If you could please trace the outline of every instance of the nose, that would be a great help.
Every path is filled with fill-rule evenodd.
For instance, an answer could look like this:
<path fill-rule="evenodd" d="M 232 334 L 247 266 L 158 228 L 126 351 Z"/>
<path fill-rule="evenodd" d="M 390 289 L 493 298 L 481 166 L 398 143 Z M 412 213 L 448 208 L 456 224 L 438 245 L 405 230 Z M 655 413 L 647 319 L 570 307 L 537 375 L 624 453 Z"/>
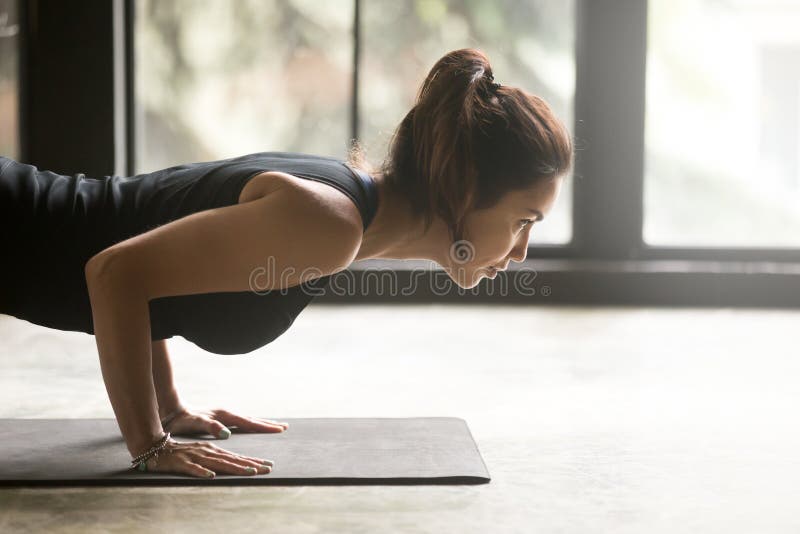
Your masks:
<path fill-rule="evenodd" d="M 523 262 L 526 258 L 528 247 L 528 241 L 520 239 L 516 244 L 509 255 L 509 259 L 518 262 Z"/>

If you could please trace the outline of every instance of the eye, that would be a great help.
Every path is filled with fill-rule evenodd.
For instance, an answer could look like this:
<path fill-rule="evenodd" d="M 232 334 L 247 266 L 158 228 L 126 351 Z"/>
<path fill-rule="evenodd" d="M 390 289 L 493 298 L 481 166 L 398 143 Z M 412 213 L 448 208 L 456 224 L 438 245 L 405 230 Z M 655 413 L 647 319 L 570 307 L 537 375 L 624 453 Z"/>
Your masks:
<path fill-rule="evenodd" d="M 536 221 L 532 219 L 523 219 L 519 221 L 521 222 L 520 230 L 524 228 L 528 225 L 532 224 Z"/>

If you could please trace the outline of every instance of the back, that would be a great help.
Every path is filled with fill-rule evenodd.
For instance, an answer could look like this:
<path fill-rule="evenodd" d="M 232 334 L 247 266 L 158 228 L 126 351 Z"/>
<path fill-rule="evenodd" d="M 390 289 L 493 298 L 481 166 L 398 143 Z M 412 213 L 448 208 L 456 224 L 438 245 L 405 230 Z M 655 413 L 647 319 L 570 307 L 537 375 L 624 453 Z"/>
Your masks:
<path fill-rule="evenodd" d="M 279 171 L 326 183 L 344 192 L 358 207 L 366 230 L 377 209 L 377 196 L 374 182 L 367 174 L 349 168 L 342 160 L 330 157 L 288 152 L 263 152 L 221 160 L 186 164 L 130 177 L 108 176 L 96 179 L 80 174 L 65 176 L 0 157 L 0 223 L 5 230 L 1 244 L 7 258 L 16 258 L 0 267 L 4 282 L 0 296 L 0 311 L 47 327 L 93 333 L 91 313 L 83 267 L 90 257 L 115 243 L 195 212 L 237 203 L 242 188 L 253 176 L 268 171 Z M 162 339 L 178 334 L 188 338 L 216 332 L 217 341 L 206 343 L 204 348 L 213 352 L 232 353 L 255 342 L 241 339 L 246 333 L 232 323 L 233 317 L 251 316 L 251 328 L 259 329 L 257 314 L 263 314 L 269 300 L 271 316 L 281 306 L 268 296 L 254 295 L 258 301 L 243 295 L 215 293 L 162 298 L 151 301 L 151 320 L 153 339 Z M 286 327 L 312 297 L 300 296 L 291 302 L 291 317 L 281 316 Z M 225 315 L 214 313 L 226 309 L 231 313 Z"/>

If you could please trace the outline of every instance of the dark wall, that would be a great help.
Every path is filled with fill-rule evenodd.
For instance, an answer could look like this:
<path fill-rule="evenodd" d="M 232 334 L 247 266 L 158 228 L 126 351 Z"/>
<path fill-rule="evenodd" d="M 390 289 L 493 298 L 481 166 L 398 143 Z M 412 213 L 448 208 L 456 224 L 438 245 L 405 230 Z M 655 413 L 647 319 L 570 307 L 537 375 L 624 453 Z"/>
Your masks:
<path fill-rule="evenodd" d="M 57 0 L 28 0 L 20 3 L 21 54 L 20 69 L 20 160 L 41 168 L 65 174 L 84 173 L 88 176 L 113 174 L 115 170 L 113 8 L 113 0 L 83 0 L 76 2 Z"/>

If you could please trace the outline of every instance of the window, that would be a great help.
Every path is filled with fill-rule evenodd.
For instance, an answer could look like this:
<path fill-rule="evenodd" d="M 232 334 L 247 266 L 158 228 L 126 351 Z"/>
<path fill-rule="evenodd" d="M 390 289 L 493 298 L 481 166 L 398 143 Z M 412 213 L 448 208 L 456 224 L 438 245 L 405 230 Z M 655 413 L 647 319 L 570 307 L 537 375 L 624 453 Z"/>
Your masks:
<path fill-rule="evenodd" d="M 98 83 L 81 86 L 81 102 L 92 101 L 96 122 L 110 125 L 117 117 L 114 102 L 125 101 L 125 134 L 132 128 L 138 137 L 121 139 L 137 172 L 147 172 L 175 164 L 229 157 L 253 151 L 286 150 L 345 156 L 349 139 L 356 132 L 374 165 L 385 155 L 386 145 L 429 68 L 445 51 L 467 46 L 486 50 L 495 67 L 497 80 L 544 96 L 576 137 L 576 165 L 552 214 L 534 230 L 526 265 L 537 272 L 537 282 L 555 289 L 539 302 L 797 306 L 796 279 L 800 262 L 800 79 L 800 4 L 795 0 L 564 0 L 457 0 L 276 0 L 124 0 L 124 14 L 124 72 L 136 87 L 116 85 L 116 55 L 101 53 L 73 72 L 98 72 Z M 96 129 L 65 113 L 75 150 L 64 151 L 59 141 L 41 144 L 33 134 L 48 131 L 47 114 L 34 111 L 68 108 L 77 97 L 49 90 L 21 105 L 28 115 L 21 144 L 17 138 L 16 71 L 8 62 L 26 61 L 19 73 L 36 73 L 35 83 L 57 78 L 64 63 L 41 61 L 16 49 L 28 41 L 51 59 L 63 42 L 50 32 L 15 37 L 39 3 L 0 0 L 0 96 L 3 150 L 8 154 L 36 148 L 39 160 L 109 167 L 108 150 L 95 147 Z M 65 13 L 58 2 L 36 12 L 37 21 L 87 32 L 107 31 L 121 3 L 86 12 L 78 24 L 62 25 Z M 393 268 L 409 280 L 423 264 L 374 262 L 352 270 L 365 278 L 372 268 Z M 424 283 L 416 285 L 413 300 L 438 300 L 442 295 Z M 509 295 L 479 295 L 480 299 L 531 301 L 523 291 Z M 114 101 L 107 97 L 110 86 L 115 86 Z"/>
<path fill-rule="evenodd" d="M 456 0 L 427 0 L 415 2 L 399 2 L 395 0 L 363 0 L 361 25 L 363 38 L 361 57 L 360 136 L 367 147 L 370 161 L 376 164 L 384 157 L 392 134 L 413 103 L 416 91 L 435 62 L 449 50 L 468 47 L 478 48 L 486 52 L 493 64 L 495 81 L 523 88 L 544 98 L 572 132 L 575 83 L 574 39 L 574 1 L 553 2 L 544 0 L 475 2 Z M 544 223 L 536 225 L 531 233 L 531 244 L 564 243 L 570 241 L 572 230 L 572 177 L 568 177 L 551 214 Z"/>
<path fill-rule="evenodd" d="M 752 0 L 649 0 L 646 104 L 645 205 L 644 238 L 649 245 L 710 246 L 797 247 L 800 243 L 800 68 L 800 3 L 793 0 L 758 1 Z"/>
<path fill-rule="evenodd" d="M 299 151 L 340 157 L 346 154 L 351 104 L 353 0 L 315 2 L 296 0 L 277 2 L 235 0 L 140 0 L 136 2 L 135 57 L 137 145 L 136 172 L 148 172 L 175 164 L 225 158 L 260 151 Z"/>
<path fill-rule="evenodd" d="M 14 159 L 19 159 L 19 107 L 18 84 L 19 30 L 17 4 L 16 0 L 0 0 L 0 155 Z"/>
<path fill-rule="evenodd" d="M 135 8 L 136 172 L 146 172 L 180 163 L 230 157 L 256 151 L 283 150 L 345 156 L 352 130 L 353 28 L 355 0 L 316 2 L 294 0 L 272 3 L 238 0 L 138 0 Z M 574 2 L 527 1 L 477 2 L 451 0 L 408 2 L 389 0 L 362 0 L 360 17 L 359 136 L 367 148 L 370 161 L 377 166 L 386 154 L 389 138 L 413 102 L 415 92 L 434 62 L 448 50 L 469 46 L 485 49 L 494 65 L 497 82 L 520 86 L 545 98 L 571 131 L 575 85 L 574 40 Z M 562 244 L 571 240 L 572 177 L 568 177 L 551 215 L 531 233 L 531 244 Z"/>

